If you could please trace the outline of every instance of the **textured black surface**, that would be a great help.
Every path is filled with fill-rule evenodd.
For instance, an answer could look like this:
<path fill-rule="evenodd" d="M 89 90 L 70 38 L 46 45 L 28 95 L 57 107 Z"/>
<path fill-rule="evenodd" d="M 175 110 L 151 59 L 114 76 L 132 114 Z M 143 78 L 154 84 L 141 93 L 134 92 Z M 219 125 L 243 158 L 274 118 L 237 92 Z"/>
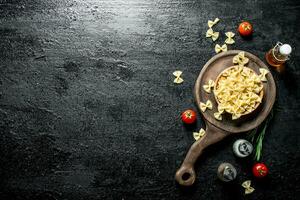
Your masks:
<path fill-rule="evenodd" d="M 299 16 L 300 6 L 299 1 L 291 0 L 241 1 L 151 0 L 0 0 L 0 158 L 0 199 L 58 199 L 120 199 L 149 199 L 154 200 L 181 199 L 296 199 L 299 194 L 299 178 L 300 88 Z M 262 181 L 255 181 L 251 174 L 252 161 L 241 161 L 234 158 L 231 148 L 235 138 L 230 138 L 209 149 L 196 165 L 197 181 L 194 187 L 187 189 L 175 185 L 174 176 L 193 140 L 191 132 L 204 126 L 200 118 L 196 127 L 187 130 L 181 123 L 179 113 L 188 108 L 196 109 L 192 94 L 193 85 L 203 65 L 214 54 L 212 41 L 205 38 L 207 20 L 218 17 L 222 20 L 214 28 L 222 33 L 218 43 L 223 44 L 225 31 L 235 31 L 239 22 L 246 19 L 253 23 L 255 31 L 254 37 L 247 41 L 236 35 L 236 43 L 228 48 L 246 50 L 264 59 L 264 53 L 278 41 L 290 43 L 295 49 L 285 75 L 274 74 L 278 89 L 278 105 L 282 108 L 275 116 L 265 138 L 263 160 L 270 167 L 270 176 Z M 219 164 L 224 161 L 230 162 L 237 168 L 239 175 L 235 183 L 224 184 L 217 180 L 216 171 Z M 240 184 L 247 179 L 251 179 L 256 190 L 250 196 L 244 196 Z M 182 69 L 185 82 L 181 85 L 173 85 L 172 71 Z"/>

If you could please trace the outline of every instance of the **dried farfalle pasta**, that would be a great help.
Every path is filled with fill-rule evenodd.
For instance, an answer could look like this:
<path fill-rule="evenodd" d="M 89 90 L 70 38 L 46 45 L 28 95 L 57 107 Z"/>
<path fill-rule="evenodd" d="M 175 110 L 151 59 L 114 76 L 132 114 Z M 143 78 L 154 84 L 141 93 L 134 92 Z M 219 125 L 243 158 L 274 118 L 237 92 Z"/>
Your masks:
<path fill-rule="evenodd" d="M 220 122 L 222 119 L 222 114 L 219 112 L 215 112 L 214 115 L 215 119 L 219 120 Z"/>
<path fill-rule="evenodd" d="M 208 93 L 211 93 L 211 88 L 214 87 L 214 83 L 215 84 L 213 80 L 209 80 L 207 85 L 203 85 L 203 89 Z"/>
<path fill-rule="evenodd" d="M 184 81 L 181 77 L 182 73 L 182 71 L 176 70 L 178 71 L 174 71 L 173 74 L 176 78 L 175 78 L 173 82 L 177 84 L 179 84 L 183 82 Z"/>
<path fill-rule="evenodd" d="M 195 140 L 197 140 L 201 138 L 205 135 L 205 130 L 201 128 L 199 131 L 200 132 L 193 132 L 193 136 Z"/>
<path fill-rule="evenodd" d="M 242 187 L 245 188 L 245 194 L 249 194 L 253 192 L 254 192 L 255 189 L 252 187 L 251 186 L 251 180 L 247 180 L 242 183 Z"/>
<path fill-rule="evenodd" d="M 247 114 L 253 111 L 262 101 L 262 97 L 263 93 L 261 93 L 263 89 L 263 85 L 259 77 L 253 70 L 249 68 L 244 66 L 248 62 L 243 54 L 240 54 L 238 59 L 235 61 L 239 61 L 242 65 L 236 65 L 227 69 L 222 72 L 215 85 L 214 93 L 218 103 L 218 113 L 214 114 L 216 118 L 225 111 L 228 113 L 232 114 L 232 119 L 235 120 L 239 118 L 243 115 Z"/>
<path fill-rule="evenodd" d="M 209 28 L 210 28 L 219 22 L 221 20 L 219 18 L 215 18 L 215 19 L 213 22 L 212 20 L 208 20 L 208 24 L 207 22 Z"/>
<path fill-rule="evenodd" d="M 228 37 L 227 38 L 225 41 L 226 44 L 231 44 L 235 43 L 235 40 L 234 42 L 233 37 L 236 35 L 232 32 L 227 32 L 224 34 Z"/>
<path fill-rule="evenodd" d="M 216 44 L 215 49 L 216 54 L 217 53 L 222 52 L 226 52 L 227 50 L 227 46 L 228 45 L 224 44 L 221 46 L 218 44 Z"/>
<path fill-rule="evenodd" d="M 204 112 L 208 109 L 210 109 L 211 111 L 212 107 L 212 102 L 209 100 L 206 101 L 208 102 L 204 103 L 200 102 L 200 109 L 203 113 Z"/>
<path fill-rule="evenodd" d="M 264 82 L 268 81 L 267 80 L 266 75 L 270 72 L 268 70 L 264 68 L 260 68 L 259 70 L 261 74 L 259 76 L 260 80 Z"/>
<path fill-rule="evenodd" d="M 209 28 L 206 33 L 206 37 L 209 38 L 211 37 L 213 41 L 216 41 L 217 40 L 219 36 L 219 32 L 215 32 L 210 28 Z"/>
<path fill-rule="evenodd" d="M 250 60 L 246 57 L 245 56 L 245 52 L 241 51 L 243 52 L 237 53 L 239 54 L 233 57 L 233 62 L 234 64 L 238 64 L 239 66 L 243 66 L 247 64 L 249 61 Z"/>

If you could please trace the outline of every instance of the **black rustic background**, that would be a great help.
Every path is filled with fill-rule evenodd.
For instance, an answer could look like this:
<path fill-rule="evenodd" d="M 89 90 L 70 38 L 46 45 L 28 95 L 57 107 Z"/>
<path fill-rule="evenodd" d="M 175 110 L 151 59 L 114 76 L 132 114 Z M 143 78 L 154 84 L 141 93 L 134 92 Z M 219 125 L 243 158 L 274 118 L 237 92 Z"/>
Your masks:
<path fill-rule="evenodd" d="M 67 199 L 160 200 L 179 199 L 296 199 L 299 194 L 299 177 L 300 91 L 299 87 L 300 77 L 299 39 L 300 25 L 300 3 L 296 0 L 263 0 L 231 1 L 215 0 L 210 1 L 184 0 L 0 0 L 0 196 L 0 200 L 43 199 L 58 200 Z M 278 90 L 277 104 L 278 110 L 266 134 L 262 161 L 268 165 L 270 170 L 269 177 L 259 182 L 251 175 L 252 160 L 236 160 L 231 150 L 234 140 L 245 135 L 230 138 L 210 148 L 196 166 L 197 178 L 195 186 L 187 189 L 179 187 L 174 180 L 174 175 L 193 140 L 192 131 L 204 127 L 199 115 L 196 127 L 187 129 L 181 124 L 180 113 L 187 108 L 197 109 L 192 95 L 194 83 L 203 65 L 214 55 L 214 43 L 205 37 L 208 20 L 218 17 L 222 20 L 213 28 L 222 34 L 217 43 L 222 44 L 225 38 L 225 31 L 235 31 L 242 20 L 249 20 L 254 26 L 254 37 L 250 40 L 244 40 L 237 34 L 235 38 L 236 43 L 228 48 L 249 51 L 263 60 L 265 52 L 278 41 L 289 43 L 294 47 L 293 55 L 287 66 L 286 73 L 281 75 L 273 71 Z M 224 184 L 217 179 L 216 172 L 218 165 L 225 161 L 232 163 L 237 169 L 239 174 L 236 181 L 230 184 Z M 256 191 L 252 194 L 244 197 L 241 182 L 250 178 Z M 183 70 L 184 83 L 180 85 L 173 84 L 173 70 Z"/>

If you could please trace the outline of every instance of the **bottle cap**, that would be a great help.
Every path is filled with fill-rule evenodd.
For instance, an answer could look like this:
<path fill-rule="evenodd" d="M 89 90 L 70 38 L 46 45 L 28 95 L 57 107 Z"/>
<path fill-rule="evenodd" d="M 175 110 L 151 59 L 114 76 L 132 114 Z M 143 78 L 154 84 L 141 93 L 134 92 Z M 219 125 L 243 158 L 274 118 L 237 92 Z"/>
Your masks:
<path fill-rule="evenodd" d="M 235 168 L 232 164 L 228 163 L 223 163 L 221 164 L 220 164 L 217 171 L 217 175 L 219 179 L 225 182 L 229 182 L 235 179 L 237 175 L 237 172 Z"/>
<path fill-rule="evenodd" d="M 288 44 L 282 44 L 284 45 L 280 46 L 279 51 L 282 55 L 287 56 L 291 54 L 292 50 L 291 46 Z"/>
<path fill-rule="evenodd" d="M 233 152 L 237 157 L 242 158 L 249 156 L 252 153 L 253 149 L 253 145 L 248 141 L 243 139 L 239 139 L 235 141 L 233 145 Z"/>

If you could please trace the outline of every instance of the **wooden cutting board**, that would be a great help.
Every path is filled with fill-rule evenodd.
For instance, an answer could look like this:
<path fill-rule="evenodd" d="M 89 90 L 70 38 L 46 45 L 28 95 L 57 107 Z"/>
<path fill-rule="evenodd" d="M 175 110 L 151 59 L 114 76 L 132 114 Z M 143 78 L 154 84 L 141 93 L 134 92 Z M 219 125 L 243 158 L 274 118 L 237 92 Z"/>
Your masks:
<path fill-rule="evenodd" d="M 227 68 L 233 66 L 232 60 L 234 56 L 241 52 L 240 50 L 231 50 L 216 55 L 207 62 L 202 69 L 196 81 L 194 89 L 194 94 L 197 106 L 200 110 L 200 102 L 205 102 L 209 99 L 213 105 L 213 110 L 206 110 L 204 113 L 200 111 L 202 115 L 206 125 L 206 134 L 199 140 L 195 141 L 193 145 L 190 148 L 181 166 L 176 173 L 175 178 L 180 185 L 189 186 L 193 184 L 196 178 L 194 167 L 196 161 L 206 147 L 219 141 L 232 134 L 246 132 L 255 128 L 261 124 L 266 118 L 272 109 L 276 96 L 276 87 L 274 79 L 271 73 L 266 74 L 267 82 L 263 82 L 264 88 L 264 96 L 261 105 L 252 113 L 238 120 L 232 120 L 230 115 L 224 116 L 222 122 L 215 119 L 213 114 L 217 111 L 217 103 L 215 100 L 213 92 L 208 93 L 203 90 L 203 85 L 207 83 L 210 79 L 215 80 L 222 71 Z M 260 75 L 259 68 L 263 68 L 268 69 L 268 67 L 258 58 L 251 53 L 245 52 L 245 56 L 249 58 L 249 62 L 246 66 L 254 70 L 258 74 Z"/>

